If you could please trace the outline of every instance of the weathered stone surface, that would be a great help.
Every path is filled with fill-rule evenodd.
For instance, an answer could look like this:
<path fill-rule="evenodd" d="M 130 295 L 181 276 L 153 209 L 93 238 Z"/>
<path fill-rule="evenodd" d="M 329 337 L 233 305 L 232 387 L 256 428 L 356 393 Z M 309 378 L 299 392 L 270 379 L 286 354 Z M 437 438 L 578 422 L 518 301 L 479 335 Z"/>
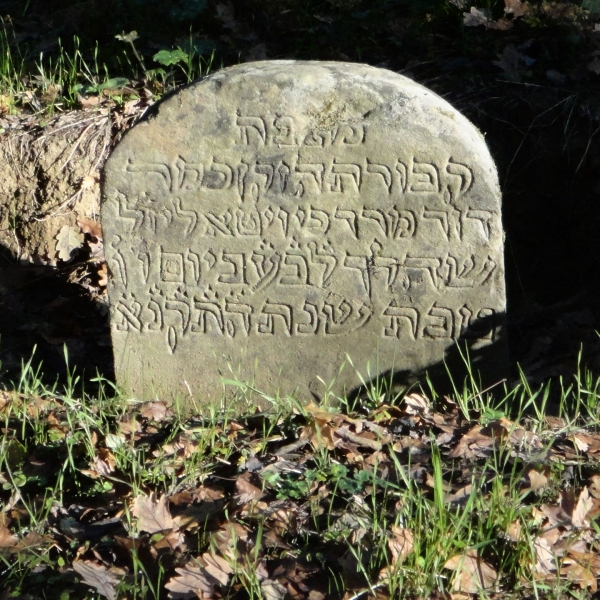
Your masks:
<path fill-rule="evenodd" d="M 448 103 L 417 83 L 389 71 L 356 64 L 276 61 L 241 65 L 215 73 L 162 102 L 156 114 L 133 128 L 109 158 L 104 173 L 102 214 L 107 256 L 111 273 L 112 334 L 118 383 L 141 395 L 193 395 L 202 401 L 223 394 L 219 374 L 244 381 L 267 393 L 322 394 L 329 383 L 337 394 L 358 384 L 355 367 L 365 376 L 391 371 L 416 371 L 440 362 L 458 337 L 469 339 L 474 350 L 493 344 L 505 303 L 500 194 L 495 167 L 480 133 Z M 354 365 L 338 371 L 349 355 Z"/>

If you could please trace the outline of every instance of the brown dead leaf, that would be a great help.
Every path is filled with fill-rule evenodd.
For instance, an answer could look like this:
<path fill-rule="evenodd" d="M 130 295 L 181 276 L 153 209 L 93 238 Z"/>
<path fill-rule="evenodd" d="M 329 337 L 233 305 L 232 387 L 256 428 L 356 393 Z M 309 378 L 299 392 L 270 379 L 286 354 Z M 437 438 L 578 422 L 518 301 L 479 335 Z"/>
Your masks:
<path fill-rule="evenodd" d="M 464 503 L 470 498 L 473 493 L 473 488 L 471 484 L 468 484 L 455 492 L 451 494 L 444 494 L 444 502 L 449 504 L 458 503 Z M 431 487 L 436 486 L 434 481 Z"/>
<path fill-rule="evenodd" d="M 497 21 L 492 20 L 489 10 L 485 9 L 479 9 L 475 7 L 471 7 L 470 12 L 463 13 L 463 24 L 466 26 L 477 26 L 484 25 L 487 29 L 504 30 L 512 28 L 513 24 L 512 22 L 502 18 Z"/>
<path fill-rule="evenodd" d="M 588 514 L 594 506 L 594 502 L 590 495 L 588 488 L 584 488 L 580 494 L 576 505 L 573 511 L 571 519 L 573 525 L 578 528 L 582 528 L 589 527 L 589 520 L 586 518 Z"/>
<path fill-rule="evenodd" d="M 169 549 L 173 551 L 178 549 L 185 553 L 187 549 L 185 542 L 185 535 L 178 531 L 168 531 L 165 535 L 158 540 L 153 543 L 153 548 L 158 550 L 163 549 Z"/>
<path fill-rule="evenodd" d="M 535 491 L 541 489 L 547 485 L 548 479 L 545 474 L 539 472 L 534 469 L 529 469 L 526 474 L 527 476 L 529 485 L 525 487 L 524 491 Z"/>
<path fill-rule="evenodd" d="M 83 233 L 87 234 L 96 239 L 102 240 L 103 238 L 102 228 L 100 222 L 95 220 L 84 217 L 80 217 L 77 221 L 77 223 Z"/>
<path fill-rule="evenodd" d="M 0 526 L 0 551 L 11 548 L 17 545 L 18 541 L 17 536 L 13 535 L 8 528 L 4 526 Z"/>
<path fill-rule="evenodd" d="M 106 263 L 103 263 L 100 267 L 98 271 L 98 285 L 102 287 L 106 287 L 108 283 L 108 271 Z"/>
<path fill-rule="evenodd" d="M 132 513 L 138 520 L 138 526 L 140 530 L 152 533 L 173 529 L 174 523 L 168 508 L 168 500 L 166 495 L 161 496 L 158 500 L 153 492 L 150 496 L 143 495 L 139 495 L 135 500 L 132 507 Z"/>
<path fill-rule="evenodd" d="M 237 491 L 239 495 L 239 500 L 240 504 L 246 504 L 250 502 L 257 501 L 264 496 L 264 492 L 249 481 L 253 478 L 253 473 L 247 472 L 237 478 L 235 485 Z"/>
<path fill-rule="evenodd" d="M 288 592 L 287 588 L 277 581 L 273 580 L 267 578 L 261 581 L 261 589 L 263 596 L 266 600 L 283 600 Z"/>
<path fill-rule="evenodd" d="M 97 454 L 93 460 L 89 463 L 90 470 L 101 476 L 109 475 L 114 472 L 116 464 L 116 459 L 109 449 L 105 448 L 97 448 Z"/>
<path fill-rule="evenodd" d="M 78 100 L 82 109 L 84 109 L 96 107 L 100 102 L 100 98 L 97 96 L 93 96 L 85 97 L 78 94 Z"/>
<path fill-rule="evenodd" d="M 453 589 L 456 592 L 463 592 L 475 594 L 483 590 L 487 590 L 491 589 L 498 578 L 498 575 L 494 568 L 483 560 L 475 550 L 469 550 L 464 554 L 454 556 L 445 563 L 444 568 L 455 571 L 456 573 L 454 578 Z"/>
<path fill-rule="evenodd" d="M 227 585 L 229 578 L 229 576 L 233 571 L 232 567 L 227 560 L 216 554 L 208 552 L 202 555 L 199 559 L 204 563 L 207 573 L 210 575 L 223 586 Z"/>
<path fill-rule="evenodd" d="M 505 4 L 504 12 L 508 14 L 512 14 L 514 18 L 525 16 L 531 12 L 531 7 L 528 2 L 524 2 L 521 0 L 504 0 Z"/>
<path fill-rule="evenodd" d="M 90 561 L 74 561 L 73 568 L 82 578 L 82 583 L 95 589 L 101 595 L 110 600 L 116 600 L 116 593 L 115 586 L 119 583 L 119 579 L 114 575 L 103 565 Z"/>
<path fill-rule="evenodd" d="M 552 551 L 550 542 L 545 537 L 539 537 L 533 540 L 533 546 L 536 560 L 535 569 L 536 573 L 543 575 L 547 575 L 555 573 L 557 568 L 555 555 Z"/>
<path fill-rule="evenodd" d="M 178 574 L 170 579 L 164 586 L 170 592 L 167 597 L 180 599 L 183 598 L 212 598 L 214 593 L 215 587 L 218 583 L 213 577 L 208 574 L 204 568 L 191 561 L 185 567 L 174 569 Z"/>
<path fill-rule="evenodd" d="M 154 401 L 150 402 L 145 402 L 142 406 L 140 412 L 141 416 L 146 419 L 153 422 L 161 422 L 169 418 L 173 414 L 164 402 L 159 402 Z"/>
<path fill-rule="evenodd" d="M 404 407 L 406 413 L 410 415 L 425 415 L 429 413 L 431 404 L 428 398 L 421 394 L 417 393 L 410 393 L 403 400 L 402 406 Z"/>
<path fill-rule="evenodd" d="M 412 531 L 398 526 L 393 525 L 391 528 L 393 536 L 392 538 L 388 539 L 388 547 L 392 555 L 392 565 L 395 565 L 404 561 L 405 558 L 412 552 L 414 539 Z"/>
<path fill-rule="evenodd" d="M 84 237 L 82 233 L 76 228 L 69 225 L 64 225 L 56 236 L 57 242 L 55 248 L 59 259 L 65 262 L 72 260 L 72 253 L 83 245 Z"/>
<path fill-rule="evenodd" d="M 521 541 L 522 537 L 522 527 L 521 522 L 516 520 L 510 523 L 506 531 L 506 537 L 513 542 Z"/>
<path fill-rule="evenodd" d="M 585 561 L 581 562 L 573 557 L 568 557 L 563 559 L 560 571 L 560 575 L 570 581 L 577 584 L 580 588 L 585 589 L 589 588 L 592 593 L 597 591 L 597 572 L 592 571 L 592 561 Z"/>
<path fill-rule="evenodd" d="M 456 447 L 447 455 L 451 458 L 459 458 L 472 459 L 488 456 L 496 442 L 493 437 L 486 435 L 481 431 L 484 429 L 481 425 L 476 425 L 469 430 L 460 440 Z"/>

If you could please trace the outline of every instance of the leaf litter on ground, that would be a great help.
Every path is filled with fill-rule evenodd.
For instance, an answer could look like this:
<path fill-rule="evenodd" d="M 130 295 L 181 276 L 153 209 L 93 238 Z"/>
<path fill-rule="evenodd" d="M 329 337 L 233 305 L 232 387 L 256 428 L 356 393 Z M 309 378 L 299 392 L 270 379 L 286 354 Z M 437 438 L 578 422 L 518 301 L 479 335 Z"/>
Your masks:
<path fill-rule="evenodd" d="M 350 410 L 312 403 L 281 413 L 182 419 L 173 408 L 158 400 L 110 410 L 55 396 L 3 395 L 0 410 L 5 424 L 0 466 L 1 497 L 0 556 L 10 576 L 4 586 L 13 592 L 34 589 L 35 574 L 42 572 L 57 579 L 57 589 L 74 594 L 88 587 L 107 598 L 117 598 L 144 580 L 147 589 L 160 584 L 169 598 L 244 598 L 254 593 L 267 598 L 393 598 L 400 586 L 413 593 L 426 588 L 431 595 L 449 594 L 457 598 L 487 594 L 496 597 L 517 587 L 525 596 L 539 585 L 594 592 L 600 575 L 600 533 L 595 521 L 600 513 L 599 430 L 554 418 L 538 421 L 523 417 L 514 420 L 493 411 L 465 411 L 451 397 L 432 399 L 413 391 L 396 402 L 383 395 L 372 409 Z M 40 563 L 41 549 L 57 559 Z M 48 506 L 47 489 L 55 496 Z"/>

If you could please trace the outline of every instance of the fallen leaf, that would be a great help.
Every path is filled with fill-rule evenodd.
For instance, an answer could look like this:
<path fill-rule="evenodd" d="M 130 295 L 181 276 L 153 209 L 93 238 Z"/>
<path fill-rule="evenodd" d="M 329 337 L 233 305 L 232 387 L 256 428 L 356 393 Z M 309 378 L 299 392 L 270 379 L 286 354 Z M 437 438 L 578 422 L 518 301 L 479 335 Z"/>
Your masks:
<path fill-rule="evenodd" d="M 55 248 L 59 259 L 65 262 L 71 261 L 73 251 L 80 248 L 83 244 L 84 240 L 83 234 L 76 228 L 68 225 L 64 225 L 56 236 L 57 243 Z"/>
<path fill-rule="evenodd" d="M 535 569 L 537 573 L 546 575 L 554 573 L 556 570 L 556 561 L 555 556 L 551 549 L 551 546 L 547 539 L 539 537 L 533 541 L 533 545 L 536 561 Z"/>
<path fill-rule="evenodd" d="M 180 599 L 195 598 L 209 598 L 213 597 L 214 589 L 217 582 L 208 574 L 204 568 L 191 562 L 184 567 L 174 569 L 178 574 L 170 579 L 164 586 L 170 592 L 167 597 Z"/>
<path fill-rule="evenodd" d="M 504 12 L 508 14 L 512 14 L 514 18 L 525 16 L 531 12 L 531 8 L 528 2 L 524 2 L 521 0 L 504 0 L 505 5 Z"/>
<path fill-rule="evenodd" d="M 283 600 L 287 593 L 287 588 L 277 581 L 269 579 L 264 579 L 260 584 L 262 593 L 265 600 Z"/>
<path fill-rule="evenodd" d="M 584 488 L 581 492 L 577 503 L 573 511 L 571 519 L 574 526 L 578 528 L 584 528 L 589 526 L 589 520 L 585 518 L 589 512 L 594 507 L 594 503 L 587 488 Z"/>
<path fill-rule="evenodd" d="M 388 540 L 388 547 L 392 555 L 392 565 L 403 562 L 406 557 L 412 552 L 414 539 L 412 531 L 395 525 L 391 527 L 393 536 L 393 537 Z"/>
<path fill-rule="evenodd" d="M 83 96 L 78 94 L 78 100 L 82 109 L 84 109 L 96 107 L 100 102 L 100 96 Z"/>
<path fill-rule="evenodd" d="M 134 516 L 138 518 L 138 526 L 140 530 L 150 533 L 155 533 L 171 529 L 175 526 L 168 508 L 168 500 L 166 495 L 161 496 L 157 501 L 154 493 L 149 496 L 143 495 L 139 495 L 135 500 L 132 507 L 132 512 Z"/>
<path fill-rule="evenodd" d="M 506 533 L 506 537 L 510 540 L 514 542 L 521 541 L 522 537 L 522 526 L 520 521 L 516 520 L 511 522 L 507 528 Z"/>
<path fill-rule="evenodd" d="M 529 480 L 529 485 L 524 489 L 534 491 L 542 488 L 547 485 L 548 481 L 547 476 L 539 472 L 534 469 L 530 469 L 527 473 L 527 477 Z"/>
<path fill-rule="evenodd" d="M 19 541 L 17 537 L 11 533 L 7 527 L 1 526 L 0 529 L 0 550 L 14 547 Z"/>
<path fill-rule="evenodd" d="M 101 241 L 103 238 L 101 223 L 92 219 L 85 217 L 80 217 L 77 221 L 77 223 L 83 233 L 88 235 Z"/>
<path fill-rule="evenodd" d="M 259 488 L 250 482 L 250 480 L 253 476 L 251 472 L 246 472 L 237 478 L 235 485 L 237 491 L 239 495 L 239 500 L 240 504 L 246 504 L 253 501 L 257 501 L 264 496 L 264 492 Z"/>
<path fill-rule="evenodd" d="M 73 568 L 82 578 L 82 583 L 94 588 L 101 595 L 111 600 L 116 600 L 116 592 L 115 587 L 120 581 L 104 566 L 91 561 L 74 561 Z"/>
<path fill-rule="evenodd" d="M 489 10 L 485 9 L 479 9 L 475 7 L 471 7 L 470 12 L 463 13 L 463 24 L 466 26 L 478 26 L 482 25 L 489 29 L 504 30 L 510 29 L 513 25 L 513 23 L 505 19 L 499 19 L 497 22 L 492 20 Z"/>
<path fill-rule="evenodd" d="M 403 398 L 403 405 L 407 414 L 412 415 L 424 415 L 430 413 L 430 402 L 424 395 L 416 393 L 412 393 Z"/>
<path fill-rule="evenodd" d="M 96 455 L 89 465 L 90 470 L 102 476 L 110 475 L 114 471 L 116 464 L 116 460 L 113 454 L 107 448 L 99 448 Z"/>
<path fill-rule="evenodd" d="M 568 580 L 579 585 L 580 588 L 585 589 L 589 588 L 591 592 L 596 592 L 598 588 L 597 583 L 596 574 L 591 571 L 591 560 L 587 564 L 583 564 L 572 558 L 565 558 L 562 563 L 560 574 Z"/>
<path fill-rule="evenodd" d="M 142 406 L 140 412 L 141 416 L 144 418 L 154 422 L 161 422 L 172 416 L 172 413 L 164 402 L 145 402 Z"/>
<path fill-rule="evenodd" d="M 502 55 L 498 54 L 499 60 L 492 63 L 503 70 L 508 78 L 515 81 L 518 81 L 524 71 L 524 67 L 530 66 L 535 63 L 536 60 L 524 54 L 512 44 L 508 44 L 504 49 Z"/>
<path fill-rule="evenodd" d="M 498 575 L 494 568 L 483 560 L 475 550 L 468 550 L 465 554 L 457 555 L 448 560 L 443 567 L 450 570 L 456 571 L 453 586 L 454 592 L 463 592 L 475 594 L 483 590 L 490 589 L 497 580 Z"/>
<path fill-rule="evenodd" d="M 98 271 L 98 285 L 102 287 L 103 287 L 107 286 L 108 282 L 108 271 L 106 263 L 103 263 L 100 267 Z"/>

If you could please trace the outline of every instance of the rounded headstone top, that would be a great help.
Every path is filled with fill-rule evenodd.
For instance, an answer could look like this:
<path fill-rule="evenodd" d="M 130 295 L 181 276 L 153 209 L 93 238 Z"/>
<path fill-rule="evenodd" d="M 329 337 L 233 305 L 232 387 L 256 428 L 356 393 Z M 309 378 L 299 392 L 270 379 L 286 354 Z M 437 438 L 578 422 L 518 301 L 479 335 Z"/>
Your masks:
<path fill-rule="evenodd" d="M 102 214 L 107 255 L 112 276 L 109 290 L 116 369 L 120 383 L 142 393 L 160 389 L 172 394 L 220 394 L 219 373 L 230 368 L 236 377 L 269 393 L 321 394 L 330 381 L 338 394 L 359 382 L 355 370 L 339 368 L 349 357 L 360 371 L 377 362 L 378 374 L 392 370 L 417 371 L 441 361 L 458 339 L 466 338 L 475 349 L 492 345 L 505 304 L 500 193 L 495 166 L 480 132 L 445 100 L 410 79 L 384 69 L 348 62 L 266 61 L 230 67 L 203 78 L 162 101 L 150 115 L 126 134 L 107 162 L 104 173 Z"/>

